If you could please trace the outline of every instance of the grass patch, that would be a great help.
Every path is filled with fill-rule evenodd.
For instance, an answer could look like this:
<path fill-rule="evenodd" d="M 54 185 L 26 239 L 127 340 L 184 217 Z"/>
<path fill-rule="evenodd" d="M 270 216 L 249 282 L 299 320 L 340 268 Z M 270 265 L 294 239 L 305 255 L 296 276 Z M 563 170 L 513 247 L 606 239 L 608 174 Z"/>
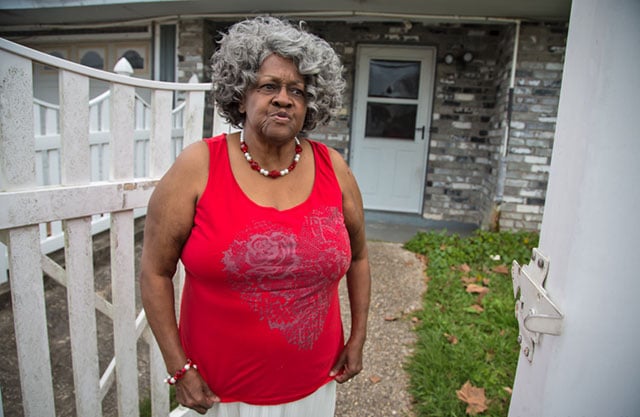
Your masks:
<path fill-rule="evenodd" d="M 517 342 L 518 326 L 514 314 L 514 300 L 510 270 L 513 259 L 522 264 L 528 264 L 532 248 L 537 246 L 538 234 L 526 232 L 493 232 L 479 231 L 465 238 L 440 232 L 419 233 L 404 245 L 407 249 L 426 256 L 427 266 L 428 288 L 423 301 L 423 310 L 416 314 L 417 345 L 406 366 L 410 376 L 410 391 L 414 400 L 414 410 L 418 416 L 441 417 L 465 416 L 467 404 L 458 399 L 456 393 L 468 380 L 473 386 L 485 389 L 488 409 L 481 414 L 485 416 L 507 416 L 510 398 L 508 390 L 513 385 L 519 349 Z M 487 292 L 483 295 L 465 291 L 470 284 L 479 286 L 478 290 Z"/>

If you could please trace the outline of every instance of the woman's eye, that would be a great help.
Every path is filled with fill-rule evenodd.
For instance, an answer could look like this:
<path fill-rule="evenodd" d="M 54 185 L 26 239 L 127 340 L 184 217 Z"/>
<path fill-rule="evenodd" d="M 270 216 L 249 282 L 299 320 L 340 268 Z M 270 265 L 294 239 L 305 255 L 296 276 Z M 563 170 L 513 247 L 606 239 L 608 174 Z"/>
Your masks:
<path fill-rule="evenodd" d="M 276 88 L 275 84 L 263 84 L 261 87 L 261 89 L 268 91 L 272 91 L 276 89 Z"/>
<path fill-rule="evenodd" d="M 291 94 L 296 95 L 294 96 L 304 97 L 304 95 L 305 95 L 303 90 L 296 88 L 292 88 L 291 90 Z"/>

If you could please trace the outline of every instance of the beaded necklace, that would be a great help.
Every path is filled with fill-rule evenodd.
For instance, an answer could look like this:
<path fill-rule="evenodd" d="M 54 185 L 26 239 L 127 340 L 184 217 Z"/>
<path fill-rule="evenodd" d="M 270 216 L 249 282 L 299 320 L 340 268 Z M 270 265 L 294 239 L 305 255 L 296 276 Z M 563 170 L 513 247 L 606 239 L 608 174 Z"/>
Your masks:
<path fill-rule="evenodd" d="M 251 167 L 254 170 L 266 177 L 269 177 L 275 179 L 286 175 L 294 170 L 299 160 L 302 149 L 299 139 L 295 136 L 295 154 L 292 163 L 286 168 L 282 170 L 273 170 L 269 171 L 260 167 L 259 163 L 253 159 L 249 152 L 249 148 L 244 139 L 244 131 L 243 129 L 240 139 L 240 148 Z"/>

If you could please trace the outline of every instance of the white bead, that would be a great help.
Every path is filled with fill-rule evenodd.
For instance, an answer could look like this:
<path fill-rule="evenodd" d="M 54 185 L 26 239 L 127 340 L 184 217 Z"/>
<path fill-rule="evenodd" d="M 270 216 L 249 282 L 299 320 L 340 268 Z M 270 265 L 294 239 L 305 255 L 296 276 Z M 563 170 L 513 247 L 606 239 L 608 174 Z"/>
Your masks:
<path fill-rule="evenodd" d="M 280 175 L 283 176 L 289 173 L 288 169 L 283 169 L 285 170 L 280 171 Z"/>

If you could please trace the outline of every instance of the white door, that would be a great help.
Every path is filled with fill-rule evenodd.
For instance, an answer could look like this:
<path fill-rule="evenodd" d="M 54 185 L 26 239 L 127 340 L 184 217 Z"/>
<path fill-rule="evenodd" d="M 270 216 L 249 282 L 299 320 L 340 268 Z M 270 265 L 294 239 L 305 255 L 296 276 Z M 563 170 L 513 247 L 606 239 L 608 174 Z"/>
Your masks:
<path fill-rule="evenodd" d="M 366 209 L 413 213 L 421 213 L 424 195 L 431 114 L 435 57 L 435 49 L 428 47 L 413 47 L 389 45 L 368 45 L 359 47 L 356 72 L 351 154 L 350 163 L 361 189 Z"/>

